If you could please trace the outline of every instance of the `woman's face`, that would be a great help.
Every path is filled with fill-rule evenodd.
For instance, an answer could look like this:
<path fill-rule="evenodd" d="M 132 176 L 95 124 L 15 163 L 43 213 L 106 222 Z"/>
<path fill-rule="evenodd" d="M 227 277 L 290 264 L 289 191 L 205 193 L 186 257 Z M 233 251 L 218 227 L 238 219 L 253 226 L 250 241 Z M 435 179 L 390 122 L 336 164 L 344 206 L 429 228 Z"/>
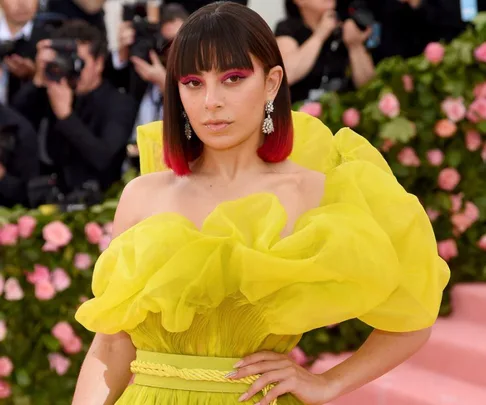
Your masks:
<path fill-rule="evenodd" d="M 254 70 L 233 69 L 226 71 L 209 71 L 201 72 L 181 78 L 178 83 L 181 100 L 192 127 L 198 137 L 206 147 L 217 150 L 231 149 L 242 144 L 251 138 L 256 141 L 262 136 L 262 127 L 265 105 L 268 100 L 275 100 L 282 78 L 283 72 L 282 68 L 278 66 L 274 68 L 266 75 L 260 62 L 252 57 Z"/>
<path fill-rule="evenodd" d="M 311 11 L 320 14 L 330 10 L 334 10 L 336 7 L 336 0 L 294 0 L 294 2 L 301 10 L 303 9 Z"/>

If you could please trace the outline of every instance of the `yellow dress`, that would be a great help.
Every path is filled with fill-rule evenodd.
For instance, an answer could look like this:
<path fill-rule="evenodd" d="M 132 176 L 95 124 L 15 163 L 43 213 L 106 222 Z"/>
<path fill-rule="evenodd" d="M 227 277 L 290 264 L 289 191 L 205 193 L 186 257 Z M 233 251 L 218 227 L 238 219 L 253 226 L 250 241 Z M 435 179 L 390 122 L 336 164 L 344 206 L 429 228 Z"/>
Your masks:
<path fill-rule="evenodd" d="M 155 215 L 139 223 L 116 238 L 98 260 L 93 277 L 94 298 L 81 306 L 75 318 L 89 330 L 109 334 L 125 331 L 130 335 L 137 350 L 137 361 L 132 364 L 136 378 L 118 401 L 117 405 L 217 405 L 238 404 L 238 398 L 248 387 L 248 381 L 231 383 L 222 377 L 240 357 L 266 349 L 286 353 L 296 346 L 303 332 L 356 317 L 377 329 L 395 332 L 411 331 L 431 326 L 436 319 L 444 288 L 449 280 L 449 268 L 438 255 L 433 229 L 424 210 L 415 196 L 406 193 L 397 181 L 381 154 L 362 137 L 346 128 L 334 135 L 318 120 L 301 113 L 293 113 L 296 138 L 292 160 L 303 166 L 326 173 L 325 194 L 321 205 L 300 216 L 291 235 L 282 239 L 279 235 L 286 224 L 286 213 L 279 199 L 271 193 L 258 193 L 220 204 L 206 219 L 201 230 L 180 214 L 166 213 Z M 160 122 L 140 128 L 139 142 L 143 173 L 161 169 Z M 278 399 L 278 405 L 301 404 L 294 396 L 286 395 Z M 260 394 L 247 403 L 257 403 Z"/>

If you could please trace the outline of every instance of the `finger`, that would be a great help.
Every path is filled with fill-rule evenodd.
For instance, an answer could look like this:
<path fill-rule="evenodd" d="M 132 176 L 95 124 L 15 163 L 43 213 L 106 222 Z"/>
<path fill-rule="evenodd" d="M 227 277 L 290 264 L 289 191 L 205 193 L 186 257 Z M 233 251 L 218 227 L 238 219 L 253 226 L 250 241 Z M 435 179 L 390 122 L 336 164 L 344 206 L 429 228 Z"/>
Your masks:
<path fill-rule="evenodd" d="M 46 39 L 39 41 L 36 46 L 38 51 L 39 51 L 42 49 L 50 48 L 52 44 L 52 41 L 49 39 Z"/>
<path fill-rule="evenodd" d="M 156 52 L 152 50 L 151 49 L 149 53 L 150 59 L 153 65 L 157 66 L 161 66 L 161 62 Z"/>
<path fill-rule="evenodd" d="M 269 405 L 275 400 L 284 395 L 293 391 L 293 383 L 289 380 L 283 382 L 278 384 L 273 388 L 260 400 L 259 405 Z"/>
<path fill-rule="evenodd" d="M 289 378 L 290 374 L 288 369 L 279 370 L 270 372 L 263 375 L 255 382 L 251 386 L 246 393 L 242 395 L 241 399 L 247 400 L 251 398 L 257 394 L 262 391 L 268 386 L 272 384 L 279 383 Z"/>
<path fill-rule="evenodd" d="M 266 361 L 252 364 L 241 368 L 233 375 L 229 378 L 237 380 L 238 379 L 244 378 L 249 376 L 253 376 L 266 373 L 271 371 L 280 370 L 289 367 L 293 364 L 290 360 L 284 359 L 282 360 Z"/>
<path fill-rule="evenodd" d="M 262 361 L 279 360 L 287 358 L 287 356 L 271 351 L 262 351 L 250 355 L 244 358 L 236 364 L 235 364 L 234 368 L 238 368 Z"/>

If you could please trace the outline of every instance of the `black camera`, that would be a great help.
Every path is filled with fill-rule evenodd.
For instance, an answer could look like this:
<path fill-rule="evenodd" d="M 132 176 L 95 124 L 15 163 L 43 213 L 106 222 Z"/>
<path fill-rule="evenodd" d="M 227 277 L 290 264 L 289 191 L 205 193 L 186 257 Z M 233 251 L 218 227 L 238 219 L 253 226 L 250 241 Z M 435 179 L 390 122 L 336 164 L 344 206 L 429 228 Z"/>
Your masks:
<path fill-rule="evenodd" d="M 138 2 L 134 4 L 125 4 L 123 7 L 123 21 L 132 23 L 133 28 L 135 31 L 135 38 L 134 43 L 129 49 L 130 56 L 136 56 L 144 60 L 149 61 L 149 54 L 151 50 L 154 50 L 161 59 L 161 61 L 169 43 L 160 32 L 160 24 L 152 23 L 148 20 L 146 3 L 142 2 Z"/>
<path fill-rule="evenodd" d="M 45 75 L 48 80 L 58 82 L 62 80 L 60 79 L 66 78 L 71 87 L 75 87 L 85 65 L 84 61 L 78 56 L 77 49 L 77 42 L 73 39 L 53 39 L 50 46 L 56 53 L 55 59 L 47 64 L 45 70 Z"/>
<path fill-rule="evenodd" d="M 18 140 L 18 135 L 19 129 L 17 125 L 7 125 L 0 128 L 0 164 L 7 168 L 16 149 Z"/>
<path fill-rule="evenodd" d="M 358 27 L 363 31 L 375 24 L 376 22 L 375 18 L 372 12 L 367 6 L 365 1 L 361 0 L 355 0 L 349 5 L 348 10 L 348 17 L 353 20 Z"/>
<path fill-rule="evenodd" d="M 0 41 L 0 60 L 2 60 L 6 57 L 16 54 L 20 56 L 26 57 L 26 50 L 28 46 L 28 41 L 23 37 L 16 40 L 10 40 Z"/>

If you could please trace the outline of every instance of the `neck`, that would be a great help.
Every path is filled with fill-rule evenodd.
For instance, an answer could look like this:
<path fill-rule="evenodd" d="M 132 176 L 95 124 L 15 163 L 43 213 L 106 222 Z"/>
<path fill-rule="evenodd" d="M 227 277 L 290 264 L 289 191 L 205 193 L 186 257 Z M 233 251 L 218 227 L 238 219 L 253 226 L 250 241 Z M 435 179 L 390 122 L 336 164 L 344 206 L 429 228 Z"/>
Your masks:
<path fill-rule="evenodd" d="M 220 178 L 223 182 L 228 183 L 232 182 L 241 178 L 248 174 L 260 173 L 268 168 L 268 164 L 261 160 L 257 154 L 257 150 L 261 143 L 261 138 L 256 134 L 237 146 L 230 149 L 222 150 L 217 150 L 207 147 L 205 147 L 201 156 L 196 163 L 193 171 L 199 173 Z"/>
<path fill-rule="evenodd" d="M 26 24 L 27 23 L 21 24 L 10 21 L 6 21 L 8 29 L 12 36 L 14 36 L 21 31 Z"/>
<path fill-rule="evenodd" d="M 316 14 L 314 11 L 305 9 L 301 9 L 300 12 L 303 21 L 305 25 L 306 25 L 313 31 L 316 29 L 322 17 L 322 15 Z"/>
<path fill-rule="evenodd" d="M 94 91 L 101 86 L 103 80 L 100 76 L 99 78 L 93 80 L 91 87 L 81 90 L 76 90 L 76 94 L 79 95 L 85 95 L 90 93 Z"/>

